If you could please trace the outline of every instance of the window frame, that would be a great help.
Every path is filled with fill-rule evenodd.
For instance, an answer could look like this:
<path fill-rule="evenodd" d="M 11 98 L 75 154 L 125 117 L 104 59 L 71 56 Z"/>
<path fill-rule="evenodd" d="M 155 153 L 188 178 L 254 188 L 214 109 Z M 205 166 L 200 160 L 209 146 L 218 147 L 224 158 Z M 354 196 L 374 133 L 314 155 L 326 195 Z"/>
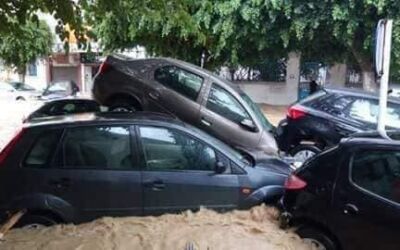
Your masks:
<path fill-rule="evenodd" d="M 173 131 L 182 134 L 191 138 L 204 144 L 213 150 L 214 150 L 217 162 L 221 161 L 225 163 L 227 169 L 224 175 L 229 174 L 233 174 L 230 163 L 231 159 L 211 145 L 207 143 L 203 140 L 195 136 L 194 136 L 187 132 L 179 129 L 165 126 L 153 124 L 137 124 L 136 129 L 138 148 L 140 148 L 139 153 L 141 158 L 140 160 L 141 164 L 140 164 L 143 171 L 156 172 L 163 172 L 168 173 L 166 172 L 179 173 L 215 173 L 215 170 L 202 170 L 180 169 L 182 170 L 167 169 L 163 170 L 159 169 L 150 169 L 147 164 L 146 155 L 140 131 L 140 127 L 146 127 L 159 128 Z"/>
<path fill-rule="evenodd" d="M 183 97 L 191 101 L 197 102 L 200 96 L 200 94 L 203 88 L 206 79 L 200 75 L 192 72 L 192 71 L 186 69 L 172 64 L 167 64 L 158 67 L 154 69 L 153 74 L 153 79 L 159 84 L 168 89 L 173 91 Z M 164 68 L 168 68 L 166 67 L 174 68 L 178 69 L 201 78 L 202 81 L 200 86 L 199 90 L 194 99 L 192 99 L 189 97 L 167 85 L 159 81 L 156 77 L 156 72 L 161 69 Z"/>
<path fill-rule="evenodd" d="M 134 125 L 130 124 L 118 123 L 112 123 L 110 124 L 90 124 L 86 125 L 65 127 L 63 130 L 63 133 L 58 144 L 56 151 L 53 158 L 53 164 L 55 168 L 63 170 L 75 170 L 79 171 L 83 170 L 104 171 L 139 171 L 141 170 L 138 159 L 138 153 L 136 140 L 135 136 L 136 136 L 135 132 Z M 128 168 L 110 168 L 88 167 L 73 167 L 65 165 L 65 151 L 64 149 L 66 136 L 69 130 L 84 128 L 88 128 L 89 127 L 93 127 L 97 128 L 102 127 L 124 127 L 128 128 L 129 136 L 128 135 L 131 154 L 132 167 L 127 169 Z"/>
<path fill-rule="evenodd" d="M 361 153 L 374 151 L 395 152 L 400 152 L 400 150 L 387 147 L 371 148 L 373 147 L 366 147 L 364 148 L 360 148 L 357 150 L 352 152 L 349 158 L 348 165 L 349 163 L 348 179 L 350 184 L 354 187 L 359 191 L 366 195 L 370 196 L 380 201 L 388 203 L 392 205 L 399 206 L 400 202 L 397 202 L 389 199 L 367 189 L 363 187 L 362 187 L 353 180 L 353 175 L 354 159 L 355 155 Z"/>
<path fill-rule="evenodd" d="M 257 129 L 258 131 L 258 127 L 257 123 L 255 123 L 253 118 L 251 115 L 242 103 L 229 91 L 225 88 L 223 87 L 219 84 L 215 82 L 211 82 L 209 90 L 205 103 L 204 107 L 211 112 L 225 119 L 226 120 L 231 122 L 239 126 L 241 126 L 240 122 L 238 123 L 216 112 L 208 107 L 207 107 L 213 87 L 213 86 L 217 86 L 217 88 L 219 88 L 223 91 L 225 92 L 235 100 L 247 115 L 249 120 L 252 121 L 252 122 Z"/>

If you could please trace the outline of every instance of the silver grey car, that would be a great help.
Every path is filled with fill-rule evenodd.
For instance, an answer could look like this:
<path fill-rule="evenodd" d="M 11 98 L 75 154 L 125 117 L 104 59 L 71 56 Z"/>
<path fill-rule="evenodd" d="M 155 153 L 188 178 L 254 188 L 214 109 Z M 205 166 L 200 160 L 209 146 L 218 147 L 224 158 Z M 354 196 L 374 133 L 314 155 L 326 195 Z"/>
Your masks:
<path fill-rule="evenodd" d="M 101 104 L 107 106 L 113 111 L 137 111 L 141 110 L 168 113 L 172 114 L 180 119 L 205 131 L 225 142 L 240 151 L 247 153 L 262 152 L 271 155 L 276 155 L 278 151 L 276 142 L 273 133 L 274 128 L 267 120 L 258 106 L 236 85 L 206 70 L 186 62 L 168 58 L 134 59 L 115 55 L 106 57 L 95 77 L 92 93 L 95 100 Z"/>

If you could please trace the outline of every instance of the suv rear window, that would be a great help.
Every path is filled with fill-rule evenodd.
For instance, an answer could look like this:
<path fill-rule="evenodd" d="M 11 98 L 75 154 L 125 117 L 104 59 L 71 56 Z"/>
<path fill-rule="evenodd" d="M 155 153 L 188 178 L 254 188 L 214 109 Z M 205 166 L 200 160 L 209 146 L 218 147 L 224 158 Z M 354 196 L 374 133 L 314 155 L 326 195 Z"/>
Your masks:
<path fill-rule="evenodd" d="M 59 130 L 50 130 L 52 131 L 47 131 L 39 135 L 32 147 L 25 160 L 24 165 L 28 167 L 34 167 L 45 168 L 50 166 L 50 162 L 52 158 L 55 149 L 59 140 L 60 135 L 61 131 Z"/>
<path fill-rule="evenodd" d="M 154 79 L 160 83 L 165 86 L 194 101 L 196 100 L 201 89 L 203 81 L 203 78 L 197 75 L 177 67 L 173 66 L 165 66 L 155 70 Z"/>

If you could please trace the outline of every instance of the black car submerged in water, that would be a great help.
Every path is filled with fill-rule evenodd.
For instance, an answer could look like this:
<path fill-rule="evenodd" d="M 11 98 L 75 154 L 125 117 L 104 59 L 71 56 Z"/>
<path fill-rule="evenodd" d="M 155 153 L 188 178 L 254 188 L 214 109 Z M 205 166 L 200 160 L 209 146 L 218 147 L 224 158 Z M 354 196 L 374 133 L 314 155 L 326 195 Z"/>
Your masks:
<path fill-rule="evenodd" d="M 341 249 L 358 250 L 374 250 L 378 249 L 397 250 L 400 246 L 400 147 L 400 132 L 389 133 L 390 137 L 395 140 L 382 139 L 376 132 L 366 133 L 347 139 L 343 139 L 339 145 L 321 153 L 309 160 L 289 177 L 285 184 L 286 191 L 281 203 L 283 208 L 282 219 L 282 226 L 291 226 L 296 228 L 299 235 L 315 244 L 318 249 L 337 250 Z"/>

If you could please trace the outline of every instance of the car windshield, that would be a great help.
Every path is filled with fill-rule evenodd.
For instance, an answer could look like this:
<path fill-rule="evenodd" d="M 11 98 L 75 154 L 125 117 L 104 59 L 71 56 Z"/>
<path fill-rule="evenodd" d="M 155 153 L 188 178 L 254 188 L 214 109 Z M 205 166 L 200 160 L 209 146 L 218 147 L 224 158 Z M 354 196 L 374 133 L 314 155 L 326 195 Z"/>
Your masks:
<path fill-rule="evenodd" d="M 272 124 L 266 118 L 258 105 L 254 103 L 248 95 L 242 92 L 243 93 L 240 93 L 241 96 L 244 100 L 249 106 L 256 116 L 257 118 L 261 123 L 264 129 L 268 131 L 272 130 L 273 128 Z"/>
<path fill-rule="evenodd" d="M 36 89 L 24 83 L 20 82 L 11 82 L 10 85 L 17 90 L 22 91 L 33 91 Z"/>

